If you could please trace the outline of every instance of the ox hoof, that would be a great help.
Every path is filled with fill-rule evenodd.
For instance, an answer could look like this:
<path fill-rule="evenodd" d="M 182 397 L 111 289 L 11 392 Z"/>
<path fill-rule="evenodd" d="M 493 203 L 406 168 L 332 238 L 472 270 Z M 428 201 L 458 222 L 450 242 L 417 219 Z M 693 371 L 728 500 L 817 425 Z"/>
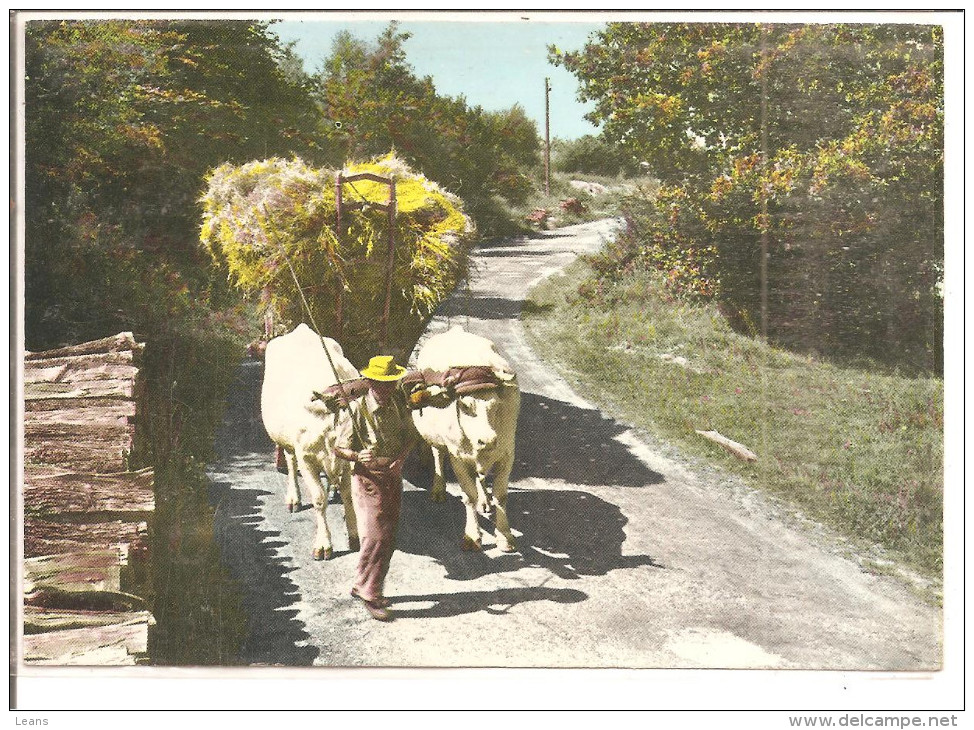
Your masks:
<path fill-rule="evenodd" d="M 331 559 L 333 551 L 332 548 L 316 548 L 313 552 L 313 559 L 316 561 L 328 560 Z"/>
<path fill-rule="evenodd" d="M 350 538 L 349 541 L 349 552 L 356 552 L 360 551 L 360 538 Z"/>
<path fill-rule="evenodd" d="M 477 552 L 482 551 L 482 545 L 480 541 L 471 538 L 465 535 L 461 546 L 463 551 L 468 552 Z"/>
<path fill-rule="evenodd" d="M 498 540 L 497 547 L 503 552 L 508 553 L 512 553 L 517 551 L 516 544 L 512 541 L 508 541 Z"/>
<path fill-rule="evenodd" d="M 301 507 L 300 503 L 290 502 L 286 504 L 288 513 L 294 513 L 299 512 Z"/>

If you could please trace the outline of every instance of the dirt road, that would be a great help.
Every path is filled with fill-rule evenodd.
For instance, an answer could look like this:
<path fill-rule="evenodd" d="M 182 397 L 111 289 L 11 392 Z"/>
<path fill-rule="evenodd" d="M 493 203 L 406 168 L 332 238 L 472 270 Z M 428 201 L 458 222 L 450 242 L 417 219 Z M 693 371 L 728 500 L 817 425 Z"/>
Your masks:
<path fill-rule="evenodd" d="M 941 614 L 892 578 L 866 573 L 840 553 L 826 533 L 781 520 L 760 496 L 723 480 L 696 475 L 651 448 L 625 425 L 607 418 L 579 397 L 526 343 L 517 318 L 529 287 L 582 253 L 597 250 L 614 223 L 600 221 L 478 249 L 470 284 L 445 303 L 429 327 L 430 334 L 457 323 L 492 339 L 517 369 L 524 399 L 508 510 L 521 552 L 503 555 L 486 536 L 483 554 L 460 552 L 463 516 L 455 483 L 446 504 L 432 504 L 428 498 L 430 474 L 417 463 L 409 468 L 398 545 L 386 586 L 398 619 L 386 625 L 375 621 L 348 595 L 357 555 L 347 552 L 340 503 L 328 511 L 337 553 L 330 562 L 311 561 L 312 513 L 307 509 L 293 515 L 284 510 L 284 477 L 274 471 L 259 415 L 260 363 L 250 362 L 241 371 L 218 443 L 220 458 L 210 469 L 218 538 L 231 573 L 242 583 L 250 623 L 243 659 L 256 664 L 359 666 L 653 667 L 800 668 L 909 670 L 936 669 L 941 663 Z"/>

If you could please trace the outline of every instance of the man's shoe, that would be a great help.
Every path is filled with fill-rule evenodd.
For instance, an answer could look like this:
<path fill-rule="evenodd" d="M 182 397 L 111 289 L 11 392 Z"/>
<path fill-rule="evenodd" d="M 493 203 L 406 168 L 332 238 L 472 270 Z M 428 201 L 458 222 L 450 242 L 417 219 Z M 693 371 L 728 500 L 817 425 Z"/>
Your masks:
<path fill-rule="evenodd" d="M 393 619 L 393 615 L 392 611 L 388 609 L 389 599 L 382 597 L 372 600 L 367 600 L 358 593 L 357 589 L 353 587 L 351 591 L 351 596 L 361 601 L 374 619 L 381 621 L 389 621 Z"/>
<path fill-rule="evenodd" d="M 373 601 L 363 601 L 363 603 L 373 619 L 380 621 L 387 622 L 393 620 L 393 615 L 391 610 Z"/>

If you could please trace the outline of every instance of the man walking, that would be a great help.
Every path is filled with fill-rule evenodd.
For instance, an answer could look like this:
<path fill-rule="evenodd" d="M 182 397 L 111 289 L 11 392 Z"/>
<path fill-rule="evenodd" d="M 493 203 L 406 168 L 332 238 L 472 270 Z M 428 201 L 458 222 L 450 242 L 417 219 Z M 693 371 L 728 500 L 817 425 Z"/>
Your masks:
<path fill-rule="evenodd" d="M 373 618 L 382 621 L 391 620 L 392 614 L 382 591 L 395 546 L 395 534 L 401 510 L 402 490 L 402 470 L 406 457 L 419 438 L 412 421 L 404 393 L 397 382 L 406 374 L 406 369 L 396 364 L 392 356 L 375 356 L 361 373 L 368 381 L 369 391 L 364 397 L 350 403 L 350 415 L 337 439 L 335 453 L 341 458 L 353 463 L 352 476 L 352 496 L 360 532 L 361 544 L 355 584 L 351 595 L 361 600 Z"/>

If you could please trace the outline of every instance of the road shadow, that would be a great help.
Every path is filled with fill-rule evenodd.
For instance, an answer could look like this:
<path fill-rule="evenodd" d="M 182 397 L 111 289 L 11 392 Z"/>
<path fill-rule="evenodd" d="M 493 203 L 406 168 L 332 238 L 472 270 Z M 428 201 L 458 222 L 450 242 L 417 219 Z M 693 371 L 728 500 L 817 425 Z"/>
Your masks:
<path fill-rule="evenodd" d="M 478 319 L 491 320 L 501 320 L 518 319 L 524 301 L 499 297 L 470 294 L 458 290 L 456 294 L 445 301 L 437 310 L 437 316 L 454 317 L 466 316 Z"/>
<path fill-rule="evenodd" d="M 642 566 L 663 567 L 649 555 L 622 555 L 622 547 L 626 539 L 624 527 L 629 522 L 617 506 L 588 493 L 575 490 L 533 490 L 511 489 L 508 502 L 508 516 L 513 529 L 523 534 L 517 538 L 518 553 L 466 552 L 461 550 L 465 513 L 460 499 L 449 494 L 445 503 L 432 503 L 426 490 L 409 490 L 403 494 L 403 506 L 397 538 L 397 549 L 407 553 L 430 557 L 443 566 L 450 580 L 474 580 L 489 574 L 512 572 L 531 566 L 539 566 L 564 579 L 604 575 L 613 570 L 637 568 Z M 429 485 L 420 473 L 422 467 L 414 462 L 408 478 L 412 484 Z M 493 536 L 493 525 L 481 518 L 481 527 Z M 487 537 L 485 547 L 492 548 L 493 537 Z"/>
<path fill-rule="evenodd" d="M 628 447 L 614 438 L 628 430 L 626 426 L 592 409 L 585 409 L 533 393 L 522 392 L 512 481 L 533 477 L 565 481 L 570 484 L 600 486 L 642 487 L 663 482 L 662 475 L 650 469 L 630 451 Z"/>
<path fill-rule="evenodd" d="M 483 611 L 495 615 L 505 615 L 515 606 L 523 603 L 537 601 L 548 601 L 558 603 L 577 603 L 588 599 L 588 595 L 582 591 L 571 589 L 548 588 L 540 587 L 513 588 L 455 593 L 395 596 L 391 600 L 396 619 L 443 618 Z M 413 609 L 398 608 L 403 604 L 432 602 L 433 606 Z"/>
<path fill-rule="evenodd" d="M 213 539 L 219 545 L 222 563 L 240 588 L 242 607 L 247 617 L 246 632 L 241 645 L 238 660 L 246 664 L 279 664 L 289 666 L 310 666 L 319 655 L 317 647 L 295 645 L 310 638 L 304 623 L 297 618 L 300 596 L 297 585 L 288 577 L 296 568 L 289 558 L 277 555 L 278 549 L 287 545 L 280 532 L 262 528 L 261 502 L 267 498 L 278 499 L 284 496 L 258 487 L 244 486 L 249 483 L 234 476 L 274 471 L 273 445 L 265 431 L 260 416 L 260 387 L 262 380 L 262 362 L 249 360 L 242 365 L 230 389 L 223 424 L 217 432 L 214 447 L 217 459 L 208 470 L 211 476 L 208 497 L 214 510 Z"/>
<path fill-rule="evenodd" d="M 260 515 L 261 499 L 271 494 L 266 490 L 241 488 L 228 481 L 213 481 L 208 494 L 214 507 L 214 539 L 221 548 L 222 562 L 241 590 L 241 605 L 247 617 L 246 633 L 241 644 L 238 660 L 246 664 L 280 664 L 288 666 L 311 666 L 320 652 L 316 647 L 295 645 L 310 638 L 303 622 L 297 619 L 300 595 L 297 586 L 287 575 L 296 569 L 289 558 L 278 556 L 276 550 L 287 545 L 280 532 L 260 529 L 263 520 Z"/>
<path fill-rule="evenodd" d="M 262 466 L 273 463 L 273 444 L 267 434 L 262 422 L 260 397 L 263 378 L 263 361 L 248 359 L 241 364 L 229 389 L 223 420 L 216 432 L 214 442 L 215 462 L 233 458 L 237 464 L 239 459 L 259 461 Z"/>
<path fill-rule="evenodd" d="M 566 253 L 564 250 L 556 249 L 522 249 L 507 247 L 498 247 L 490 249 L 477 249 L 473 254 L 476 258 L 515 257 L 542 257 L 552 255 L 558 255 Z"/>

